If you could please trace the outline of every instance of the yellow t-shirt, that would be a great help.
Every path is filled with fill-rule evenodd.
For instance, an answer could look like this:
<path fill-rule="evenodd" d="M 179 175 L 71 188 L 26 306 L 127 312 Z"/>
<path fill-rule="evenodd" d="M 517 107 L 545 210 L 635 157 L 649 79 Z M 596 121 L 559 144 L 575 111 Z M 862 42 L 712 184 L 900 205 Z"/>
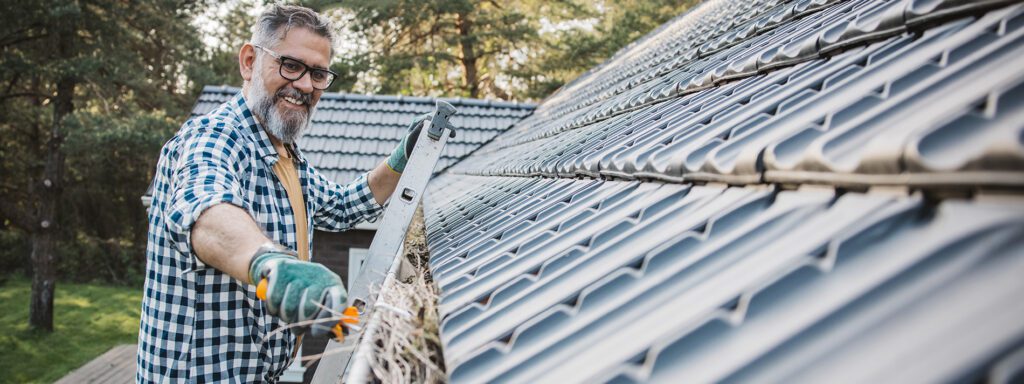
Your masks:
<path fill-rule="evenodd" d="M 309 261 L 309 252 L 308 229 L 306 208 L 300 182 L 295 164 L 290 152 L 282 146 L 275 146 L 279 155 L 279 159 L 272 168 L 274 172 L 285 189 L 292 209 L 295 222 L 297 252 L 300 260 Z M 298 335 L 295 346 L 292 352 L 292 359 L 297 355 L 303 339 L 302 335 Z"/>
<path fill-rule="evenodd" d="M 279 159 L 272 168 L 285 189 L 292 208 L 295 223 L 297 250 L 300 259 L 305 261 L 309 259 L 308 225 L 306 207 L 300 181 L 295 163 L 289 150 L 278 148 Z"/>

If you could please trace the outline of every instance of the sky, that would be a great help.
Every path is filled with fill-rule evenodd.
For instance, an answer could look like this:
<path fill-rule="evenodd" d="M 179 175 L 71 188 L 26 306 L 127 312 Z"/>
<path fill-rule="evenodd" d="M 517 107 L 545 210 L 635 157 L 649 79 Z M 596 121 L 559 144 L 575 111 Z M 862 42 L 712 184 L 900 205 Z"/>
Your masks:
<path fill-rule="evenodd" d="M 224 32 L 225 28 L 222 22 L 229 12 L 240 4 L 251 3 L 251 1 L 241 0 L 226 0 L 217 3 L 196 18 L 193 22 L 200 32 L 203 43 L 211 48 L 223 44 L 218 37 Z M 365 41 L 346 28 L 338 28 L 335 49 L 338 56 L 353 52 L 357 52 L 366 46 Z M 328 16 L 338 24 L 344 24 L 344 20 L 351 17 L 344 9 L 335 9 L 327 12 Z M 247 13 L 254 21 L 267 6 L 262 4 L 252 4 Z"/>

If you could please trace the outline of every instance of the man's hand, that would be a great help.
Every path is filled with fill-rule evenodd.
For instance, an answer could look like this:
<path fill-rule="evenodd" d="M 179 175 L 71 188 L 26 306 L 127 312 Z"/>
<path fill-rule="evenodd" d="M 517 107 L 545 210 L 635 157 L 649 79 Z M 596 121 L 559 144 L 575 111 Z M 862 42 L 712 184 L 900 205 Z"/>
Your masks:
<path fill-rule="evenodd" d="M 346 303 L 347 295 L 340 278 L 321 264 L 297 260 L 293 252 L 285 250 L 269 250 L 262 247 L 252 259 L 249 275 L 252 282 L 257 285 L 264 277 L 268 280 L 266 300 L 270 314 L 281 317 L 286 323 L 292 324 L 305 321 L 336 317 L 332 311 L 340 314 Z M 305 327 L 311 328 L 313 336 L 326 335 L 336 322 L 322 321 Z M 329 310 L 322 309 L 321 305 Z"/>
<path fill-rule="evenodd" d="M 427 134 L 432 139 L 439 140 L 439 136 L 444 132 L 448 132 L 449 137 L 455 137 L 455 127 L 450 124 L 449 119 L 456 111 L 449 103 L 437 99 L 437 108 L 434 113 L 430 113 L 418 116 L 413 120 L 408 129 L 408 133 L 385 161 L 382 162 L 368 174 L 367 180 L 374 198 L 379 205 L 383 206 L 394 192 L 414 149 L 416 145 L 421 132 L 431 119 L 432 124 Z"/>
<path fill-rule="evenodd" d="M 416 117 L 409 126 L 407 135 L 403 138 L 387 160 L 387 166 L 397 173 L 402 173 L 415 146 L 421 131 L 426 121 L 431 118 L 431 114 L 425 114 Z"/>

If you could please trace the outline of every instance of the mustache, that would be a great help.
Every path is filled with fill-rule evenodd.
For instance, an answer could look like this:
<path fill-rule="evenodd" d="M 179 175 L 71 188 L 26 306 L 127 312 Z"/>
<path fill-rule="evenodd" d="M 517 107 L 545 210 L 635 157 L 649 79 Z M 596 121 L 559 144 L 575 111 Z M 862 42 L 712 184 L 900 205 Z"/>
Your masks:
<path fill-rule="evenodd" d="M 312 99 L 312 93 L 303 93 L 294 88 L 289 87 L 285 87 L 280 90 L 276 93 L 276 97 L 280 98 L 287 97 L 293 98 L 302 101 L 304 105 L 308 108 L 310 107 Z"/>

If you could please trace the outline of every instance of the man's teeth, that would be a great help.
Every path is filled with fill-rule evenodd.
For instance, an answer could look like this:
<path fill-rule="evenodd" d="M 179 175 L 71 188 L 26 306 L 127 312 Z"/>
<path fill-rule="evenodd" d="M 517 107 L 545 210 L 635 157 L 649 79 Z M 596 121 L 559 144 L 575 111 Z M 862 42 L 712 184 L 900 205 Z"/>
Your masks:
<path fill-rule="evenodd" d="M 290 103 L 297 105 L 303 105 L 304 103 L 303 101 L 290 97 L 283 97 L 284 100 Z"/>

